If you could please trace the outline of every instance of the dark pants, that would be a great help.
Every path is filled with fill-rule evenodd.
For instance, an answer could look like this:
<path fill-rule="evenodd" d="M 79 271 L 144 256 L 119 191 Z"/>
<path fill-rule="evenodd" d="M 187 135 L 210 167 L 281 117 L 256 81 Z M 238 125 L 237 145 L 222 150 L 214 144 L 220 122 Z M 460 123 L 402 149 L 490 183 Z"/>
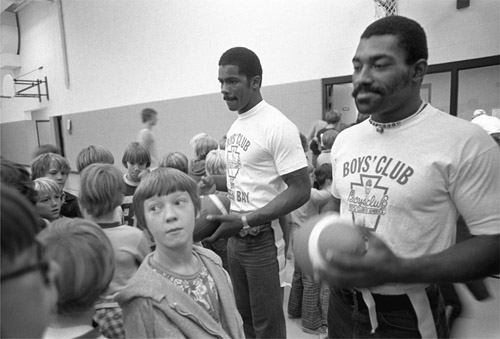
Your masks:
<path fill-rule="evenodd" d="M 236 303 L 243 320 L 244 330 L 246 338 L 286 338 L 286 324 L 283 309 L 283 301 L 279 275 L 279 267 L 277 257 L 277 249 L 275 244 L 274 233 L 271 227 L 267 227 L 256 236 L 248 235 L 244 237 L 235 236 L 228 239 L 228 258 L 229 270 L 235 294 Z"/>
<path fill-rule="evenodd" d="M 406 295 L 390 296 L 382 296 L 374 295 L 377 311 L 378 328 L 372 335 L 371 330 L 371 326 L 367 307 L 362 299 L 360 292 L 353 293 L 351 289 L 347 289 L 336 287 L 330 287 L 330 300 L 328 312 L 328 334 L 329 338 L 422 338 L 418 329 L 417 319 L 416 315 L 407 296 Z M 438 338 L 449 338 L 449 331 L 446 318 L 443 299 L 439 290 L 436 285 L 432 285 L 432 287 L 427 289 L 427 293 L 436 327 Z"/>

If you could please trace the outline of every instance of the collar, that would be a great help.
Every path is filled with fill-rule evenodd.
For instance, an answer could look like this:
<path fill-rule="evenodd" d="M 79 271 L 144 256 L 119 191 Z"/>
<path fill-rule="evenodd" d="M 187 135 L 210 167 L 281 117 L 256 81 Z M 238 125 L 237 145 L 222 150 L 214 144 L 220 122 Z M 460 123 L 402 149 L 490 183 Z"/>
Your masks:
<path fill-rule="evenodd" d="M 129 179 L 128 179 L 126 174 L 124 174 L 123 177 L 124 180 L 127 185 L 131 186 L 136 187 L 138 186 L 140 182 L 136 182 L 132 181 Z"/>
<path fill-rule="evenodd" d="M 120 222 L 116 221 L 117 222 L 105 223 L 98 223 L 99 226 L 103 229 L 107 229 L 117 227 L 123 225 Z"/>
<path fill-rule="evenodd" d="M 255 114 L 264 106 L 268 104 L 264 101 L 266 100 L 261 100 L 260 102 L 249 110 L 243 113 L 239 114 L 238 113 L 238 118 L 241 119 L 246 118 Z"/>

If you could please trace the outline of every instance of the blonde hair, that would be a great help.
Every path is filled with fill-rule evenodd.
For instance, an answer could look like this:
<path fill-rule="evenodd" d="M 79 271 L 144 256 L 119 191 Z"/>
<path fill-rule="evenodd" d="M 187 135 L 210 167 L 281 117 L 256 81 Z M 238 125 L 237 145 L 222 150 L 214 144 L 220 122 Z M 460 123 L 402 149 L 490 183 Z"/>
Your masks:
<path fill-rule="evenodd" d="M 209 136 L 199 138 L 195 143 L 194 146 L 194 151 L 195 155 L 198 160 L 205 160 L 205 159 L 207 155 L 211 150 L 215 150 L 219 148 L 219 144 L 216 140 Z"/>
<path fill-rule="evenodd" d="M 325 149 L 330 150 L 332 147 L 335 141 L 337 136 L 338 136 L 338 132 L 337 131 L 332 129 L 333 130 L 328 130 L 324 132 L 321 136 L 321 141 L 323 149 Z"/>
<path fill-rule="evenodd" d="M 190 146 L 194 149 L 195 143 L 201 138 L 210 136 L 208 134 L 204 132 L 200 132 L 192 137 L 189 142 Z"/>
<path fill-rule="evenodd" d="M 207 155 L 205 161 L 205 169 L 207 175 L 225 175 L 226 171 L 226 165 L 225 152 L 222 150 L 211 150 Z"/>
<path fill-rule="evenodd" d="M 42 197 L 48 195 L 55 195 L 59 194 L 60 195 L 62 194 L 62 190 L 59 186 L 53 179 L 46 177 L 41 177 L 34 180 L 33 179 L 34 190 L 36 191 L 37 195 L 37 200 L 39 200 L 41 196 Z"/>

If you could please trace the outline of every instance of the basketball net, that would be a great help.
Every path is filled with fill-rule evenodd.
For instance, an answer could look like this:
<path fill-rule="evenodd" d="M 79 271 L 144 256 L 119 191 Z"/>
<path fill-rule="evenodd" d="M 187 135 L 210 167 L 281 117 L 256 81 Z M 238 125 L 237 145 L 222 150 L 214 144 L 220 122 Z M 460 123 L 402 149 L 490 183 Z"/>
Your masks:
<path fill-rule="evenodd" d="M 374 1 L 375 11 L 375 18 L 377 19 L 388 16 L 395 15 L 397 14 L 398 7 L 397 4 L 397 0 L 372 0 Z"/>

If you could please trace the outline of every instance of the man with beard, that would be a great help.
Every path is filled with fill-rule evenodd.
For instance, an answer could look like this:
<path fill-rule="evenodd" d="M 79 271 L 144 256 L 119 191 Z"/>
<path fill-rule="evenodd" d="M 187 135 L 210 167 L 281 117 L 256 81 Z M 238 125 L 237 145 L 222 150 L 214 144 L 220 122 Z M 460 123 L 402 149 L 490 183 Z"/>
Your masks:
<path fill-rule="evenodd" d="M 437 282 L 465 282 L 499 272 L 500 194 L 500 154 L 493 140 L 477 126 L 438 110 L 420 98 L 420 88 L 427 69 L 428 52 L 425 32 L 417 22 L 400 16 L 391 16 L 380 19 L 368 26 L 362 35 L 353 60 L 353 96 L 360 113 L 372 115 L 369 119 L 340 133 L 332 149 L 333 193 L 341 216 L 349 217 L 364 234 L 367 251 L 361 255 L 328 255 L 328 269 L 317 273 L 331 285 L 328 326 L 329 338 L 378 337 L 449 337 L 441 294 Z M 455 245 L 456 222 L 460 214 L 474 237 Z"/>

